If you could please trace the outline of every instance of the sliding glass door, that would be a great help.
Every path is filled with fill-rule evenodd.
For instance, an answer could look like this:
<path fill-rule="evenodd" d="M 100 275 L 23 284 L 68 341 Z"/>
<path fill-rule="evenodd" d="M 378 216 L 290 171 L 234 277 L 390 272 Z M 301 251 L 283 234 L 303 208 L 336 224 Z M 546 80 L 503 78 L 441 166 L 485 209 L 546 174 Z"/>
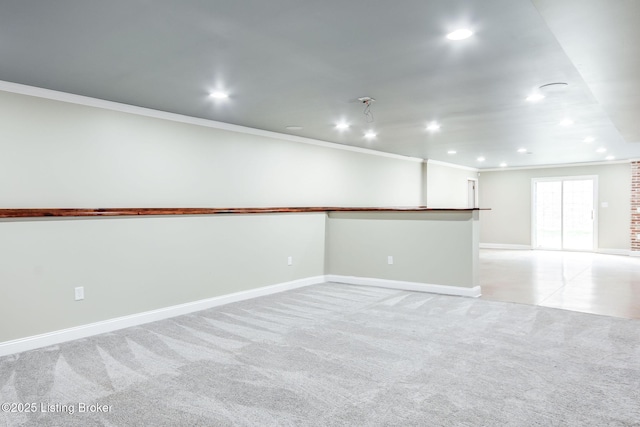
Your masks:
<path fill-rule="evenodd" d="M 543 249 L 593 251 L 596 245 L 595 216 L 596 193 L 597 185 L 596 177 L 564 177 L 562 178 L 538 178 L 533 180 L 533 210 L 532 239 L 534 248 Z"/>
<path fill-rule="evenodd" d="M 534 225 L 535 247 L 546 249 L 562 249 L 562 181 L 539 181 L 534 183 L 535 196 L 534 199 Z"/>

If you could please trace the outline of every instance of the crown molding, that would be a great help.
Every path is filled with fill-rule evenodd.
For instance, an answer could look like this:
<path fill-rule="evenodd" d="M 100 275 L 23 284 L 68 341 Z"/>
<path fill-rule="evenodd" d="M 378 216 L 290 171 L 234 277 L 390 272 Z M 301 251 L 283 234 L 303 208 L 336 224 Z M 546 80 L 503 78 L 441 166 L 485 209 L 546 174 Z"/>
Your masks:
<path fill-rule="evenodd" d="M 542 165 L 530 166 L 512 167 L 496 168 L 480 169 L 479 172 L 511 171 L 516 170 L 543 169 L 561 168 L 574 167 L 578 167 L 599 166 L 617 164 L 625 164 L 630 163 L 635 160 L 615 160 L 613 161 L 590 162 L 576 163 L 564 164 Z"/>
<path fill-rule="evenodd" d="M 471 167 L 440 161 L 431 159 L 427 159 L 423 162 L 429 164 L 434 164 L 448 167 L 477 172 L 479 171 L 479 169 Z"/>
<path fill-rule="evenodd" d="M 348 151 L 408 161 L 422 163 L 423 159 L 358 147 L 351 146 L 320 140 L 258 129 L 206 119 L 172 113 L 148 108 L 135 106 L 111 101 L 31 86 L 0 80 L 0 91 L 31 96 L 46 99 L 120 112 L 142 116 L 189 124 L 223 130 L 277 139 Z"/>

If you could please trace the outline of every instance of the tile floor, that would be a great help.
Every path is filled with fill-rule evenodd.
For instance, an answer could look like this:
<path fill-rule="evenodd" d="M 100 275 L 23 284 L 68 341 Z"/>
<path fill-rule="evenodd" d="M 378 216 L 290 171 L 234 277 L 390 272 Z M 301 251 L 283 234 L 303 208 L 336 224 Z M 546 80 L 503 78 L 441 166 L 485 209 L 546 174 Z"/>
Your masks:
<path fill-rule="evenodd" d="M 640 257 L 635 257 L 577 252 L 515 250 L 502 250 L 482 249 L 480 253 L 480 284 L 482 288 L 482 299 L 523 303 L 618 317 L 640 319 Z"/>

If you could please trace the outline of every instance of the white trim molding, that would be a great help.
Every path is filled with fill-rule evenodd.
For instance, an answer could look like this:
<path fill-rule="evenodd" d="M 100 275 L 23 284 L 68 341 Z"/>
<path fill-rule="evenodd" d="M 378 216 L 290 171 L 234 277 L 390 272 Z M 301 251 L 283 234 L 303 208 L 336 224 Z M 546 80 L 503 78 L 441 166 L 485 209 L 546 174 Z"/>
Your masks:
<path fill-rule="evenodd" d="M 218 129 L 259 136 L 343 150 L 415 162 L 423 162 L 423 159 L 358 147 L 270 131 L 188 116 L 110 101 L 79 95 L 31 86 L 0 80 L 0 91 L 2 91 L 58 101 L 87 106 L 131 114 L 183 123 Z"/>
<path fill-rule="evenodd" d="M 480 249 L 491 249 L 514 250 L 533 250 L 533 248 L 529 245 L 504 244 L 484 243 L 479 244 Z M 624 249 L 617 249 L 599 248 L 594 251 L 595 253 L 615 255 L 631 256 L 640 256 L 640 252 L 635 252 L 638 254 L 634 255 L 631 251 Z"/>
<path fill-rule="evenodd" d="M 448 295 L 471 297 L 477 297 L 481 296 L 481 290 L 480 286 L 468 287 L 431 284 L 416 282 L 411 282 L 383 279 L 350 276 L 332 275 L 326 275 L 327 281 L 354 285 L 361 285 L 378 287 L 402 290 L 423 292 Z"/>
<path fill-rule="evenodd" d="M 477 172 L 479 171 L 479 169 L 471 167 L 455 164 L 431 159 L 427 159 L 423 162 L 429 164 L 434 164 L 448 167 Z"/>
<path fill-rule="evenodd" d="M 508 244 L 486 243 L 480 243 L 479 246 L 482 249 L 496 249 L 519 250 L 532 250 L 532 247 L 529 245 Z"/>
<path fill-rule="evenodd" d="M 480 169 L 479 172 L 500 172 L 517 170 L 540 169 L 564 168 L 571 167 L 577 167 L 600 166 L 605 165 L 620 164 L 631 163 L 634 159 L 622 159 L 624 160 L 600 161 L 578 163 L 560 164 L 539 165 L 525 166 L 521 166 L 498 168 L 492 168 Z"/>
<path fill-rule="evenodd" d="M 595 252 L 602 254 L 619 255 L 628 256 L 632 255 L 630 250 L 620 249 L 618 249 L 598 248 Z M 640 256 L 640 252 L 638 252 L 638 256 Z"/>
<path fill-rule="evenodd" d="M 258 288 L 172 306 L 79 326 L 0 343 L 0 357 L 83 338 L 178 316 L 236 302 L 326 282 L 326 277 L 322 275 Z"/>
<path fill-rule="evenodd" d="M 321 275 L 297 280 L 219 296 L 144 312 L 51 332 L 4 342 L 0 342 L 0 357 L 49 346 L 149 323 L 228 304 L 327 282 L 334 282 L 352 285 L 361 285 L 448 295 L 468 297 L 481 297 L 481 286 L 463 287 L 400 281 L 383 279 L 333 275 Z"/>

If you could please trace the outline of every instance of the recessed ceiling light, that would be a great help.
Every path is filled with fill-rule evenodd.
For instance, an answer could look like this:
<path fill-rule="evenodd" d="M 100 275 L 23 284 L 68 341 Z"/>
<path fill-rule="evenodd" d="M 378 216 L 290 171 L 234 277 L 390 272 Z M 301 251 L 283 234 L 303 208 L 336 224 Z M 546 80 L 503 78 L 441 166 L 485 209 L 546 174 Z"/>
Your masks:
<path fill-rule="evenodd" d="M 473 32 L 468 29 L 462 28 L 454 31 L 450 33 L 445 36 L 450 40 L 454 40 L 454 41 L 466 39 L 472 36 Z"/>
<path fill-rule="evenodd" d="M 210 97 L 216 99 L 225 99 L 229 98 L 229 94 L 225 92 L 219 91 L 215 91 L 210 93 Z"/>
<path fill-rule="evenodd" d="M 378 135 L 375 132 L 371 131 L 364 133 L 364 137 L 368 139 L 372 139 L 376 137 Z"/>
<path fill-rule="evenodd" d="M 527 101 L 534 102 L 541 100 L 545 98 L 545 96 L 540 93 L 536 93 L 533 93 L 526 98 Z"/>
<path fill-rule="evenodd" d="M 432 132 L 437 131 L 440 129 L 440 125 L 436 122 L 433 122 L 427 126 L 427 130 Z"/>
<path fill-rule="evenodd" d="M 583 141 L 587 143 L 590 143 L 595 141 L 595 138 L 593 137 L 586 137 Z"/>
<path fill-rule="evenodd" d="M 477 161 L 482 162 L 486 160 L 485 157 L 479 157 L 478 156 Z"/>
<path fill-rule="evenodd" d="M 570 126 L 574 124 L 574 121 L 568 118 L 564 118 L 559 124 L 562 126 Z"/>
<path fill-rule="evenodd" d="M 611 156 L 607 156 L 606 159 L 607 160 L 614 160 L 615 158 L 616 157 L 609 155 Z"/>
<path fill-rule="evenodd" d="M 516 151 L 519 153 L 526 153 L 527 151 L 527 149 L 525 148 L 521 148 Z"/>
<path fill-rule="evenodd" d="M 301 126 L 286 126 L 286 129 L 289 130 L 301 130 L 304 128 Z"/>
<path fill-rule="evenodd" d="M 602 148 L 598 148 L 596 151 L 596 152 L 601 153 L 603 153 L 607 151 L 606 148 L 600 147 Z"/>
<path fill-rule="evenodd" d="M 503 162 L 501 164 L 500 162 L 500 167 L 507 167 L 507 163 Z"/>
<path fill-rule="evenodd" d="M 447 151 L 447 153 L 448 154 L 452 155 L 457 153 L 458 152 L 454 150 L 451 150 Z"/>
<path fill-rule="evenodd" d="M 341 130 L 345 130 L 349 128 L 351 126 L 347 123 L 343 122 L 336 124 L 336 129 Z"/>

